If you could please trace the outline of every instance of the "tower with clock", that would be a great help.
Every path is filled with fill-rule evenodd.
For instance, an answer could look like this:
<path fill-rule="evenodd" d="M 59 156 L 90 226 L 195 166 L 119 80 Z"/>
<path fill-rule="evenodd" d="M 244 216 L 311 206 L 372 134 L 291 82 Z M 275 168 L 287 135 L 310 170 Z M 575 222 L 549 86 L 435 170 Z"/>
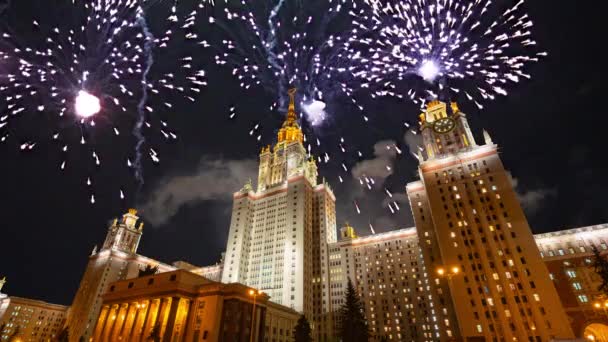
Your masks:
<path fill-rule="evenodd" d="M 446 103 L 438 101 L 432 101 L 427 104 L 427 108 L 426 112 L 420 115 L 421 129 L 427 159 L 433 159 L 472 149 L 476 144 L 464 113 L 460 111 L 456 103 L 452 102 L 449 108 Z"/>

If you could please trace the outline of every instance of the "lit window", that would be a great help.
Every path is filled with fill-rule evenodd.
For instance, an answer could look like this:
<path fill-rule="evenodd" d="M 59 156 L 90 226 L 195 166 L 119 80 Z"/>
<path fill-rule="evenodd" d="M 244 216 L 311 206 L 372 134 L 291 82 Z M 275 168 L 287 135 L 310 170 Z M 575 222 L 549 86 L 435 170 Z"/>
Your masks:
<path fill-rule="evenodd" d="M 551 280 L 554 280 L 555 278 L 553 274 L 551 273 L 550 272 L 549 276 Z"/>
<path fill-rule="evenodd" d="M 538 294 L 534 293 L 533 296 L 535 300 L 536 301 L 540 301 L 540 296 Z"/>
<path fill-rule="evenodd" d="M 562 256 L 565 254 L 563 249 L 559 248 L 561 249 L 558 249 L 558 253 L 561 257 Z"/>
<path fill-rule="evenodd" d="M 573 270 L 567 270 L 566 273 L 567 274 L 569 278 L 575 278 L 576 276 L 576 272 Z"/>
<path fill-rule="evenodd" d="M 578 298 L 581 303 L 587 303 L 588 301 L 588 297 L 585 295 L 579 295 Z"/>
<path fill-rule="evenodd" d="M 572 284 L 575 290 L 582 290 L 582 287 L 580 283 L 576 282 Z"/>
<path fill-rule="evenodd" d="M 477 331 L 480 333 L 482 333 L 483 329 L 482 331 L 482 326 L 481 324 L 477 324 Z"/>

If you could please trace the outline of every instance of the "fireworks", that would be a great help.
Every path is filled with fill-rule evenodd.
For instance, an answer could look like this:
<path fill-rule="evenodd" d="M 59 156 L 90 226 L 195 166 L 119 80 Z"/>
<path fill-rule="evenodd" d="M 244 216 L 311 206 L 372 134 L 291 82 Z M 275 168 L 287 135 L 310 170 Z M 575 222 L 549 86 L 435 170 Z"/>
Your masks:
<path fill-rule="evenodd" d="M 353 75 L 377 96 L 391 96 L 410 99 L 421 104 L 427 98 L 443 97 L 473 101 L 482 109 L 482 100 L 492 100 L 498 95 L 506 95 L 508 86 L 531 77 L 524 71 L 527 65 L 536 61 L 547 53 L 537 51 L 531 30 L 533 22 L 524 11 L 524 0 L 503 8 L 505 2 L 485 0 L 364 0 L 366 5 L 353 14 L 354 27 L 349 46 L 349 59 L 357 62 Z"/>
<path fill-rule="evenodd" d="M 0 26 L 0 136 L 3 143 L 12 140 L 23 150 L 31 150 L 40 142 L 55 141 L 68 160 L 67 152 L 77 150 L 93 156 L 92 161 L 97 167 L 101 165 L 99 152 L 89 137 L 108 133 L 108 140 L 126 130 L 132 132 L 135 142 L 130 157 L 125 164 L 133 168 L 140 183 L 143 183 L 141 156 L 144 148 L 148 148 L 150 158 L 155 162 L 159 160 L 157 153 L 146 144 L 146 129 L 154 130 L 169 141 L 177 138 L 160 115 L 171 111 L 174 100 L 194 101 L 206 83 L 204 70 L 195 67 L 191 52 L 184 52 L 190 41 L 195 46 L 197 35 L 193 32 L 198 11 L 179 8 L 176 0 L 163 2 L 148 0 L 62 0 L 33 21 L 29 28 L 10 22 Z M 146 17 L 153 11 L 158 11 L 155 16 L 164 16 L 164 20 L 157 20 L 149 27 Z M 62 170 L 67 167 L 64 159 L 60 164 Z"/>
<path fill-rule="evenodd" d="M 348 12 L 354 4 L 349 0 L 316 0 L 298 1 L 270 0 L 230 2 L 226 0 L 209 7 L 208 14 L 209 29 L 205 28 L 205 32 L 215 36 L 218 32 L 221 38 L 215 37 L 213 41 L 206 38 L 200 44 L 215 50 L 214 60 L 216 64 L 230 68 L 233 76 L 237 78 L 242 88 L 248 90 L 253 87 L 264 87 L 277 101 L 270 109 L 284 108 L 287 103 L 287 88 L 298 87 L 299 101 L 309 123 L 313 126 L 321 125 L 327 117 L 326 104 L 337 96 L 344 95 L 357 105 L 351 82 L 347 82 L 349 75 L 343 65 L 347 51 L 344 47 L 345 34 L 350 24 Z"/>

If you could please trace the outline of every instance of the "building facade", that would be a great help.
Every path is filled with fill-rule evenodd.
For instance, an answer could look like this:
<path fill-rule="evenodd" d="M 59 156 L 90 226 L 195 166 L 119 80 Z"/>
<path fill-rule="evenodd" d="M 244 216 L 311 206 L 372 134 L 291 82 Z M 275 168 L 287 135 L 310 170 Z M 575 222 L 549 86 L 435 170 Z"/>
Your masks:
<path fill-rule="evenodd" d="M 334 320 L 334 331 L 338 331 L 340 322 L 337 311 L 343 304 L 348 278 L 352 281 L 360 296 L 365 309 L 365 313 L 370 330 L 372 341 L 392 340 L 399 341 L 435 341 L 437 333 L 434 310 L 429 299 L 432 295 L 430 289 L 429 278 L 418 242 L 415 228 L 404 229 L 358 238 L 353 228 L 348 225 L 341 229 L 340 241 L 329 245 L 330 300 L 336 314 Z"/>
<path fill-rule="evenodd" d="M 0 341 L 9 341 L 9 339 L 18 339 L 25 342 L 32 341 L 55 341 L 62 330 L 65 323 L 68 310 L 67 306 L 48 303 L 42 301 L 4 295 L 0 291 Z"/>
<path fill-rule="evenodd" d="M 295 91 L 290 91 L 291 100 L 286 119 L 278 133 L 277 142 L 273 147 L 267 147 L 261 150 L 257 190 L 250 182 L 233 196 L 233 209 L 222 277 L 224 283 L 241 283 L 258 289 L 268 294 L 273 302 L 284 305 L 306 314 L 309 318 L 317 338 L 327 336 L 332 325 L 329 302 L 327 251 L 327 244 L 336 241 L 335 197 L 327 183 L 318 183 L 317 165 L 304 148 L 302 130 L 298 124 L 295 109 Z"/>
<path fill-rule="evenodd" d="M 110 283 L 118 280 L 134 278 L 139 275 L 139 270 L 147 266 L 158 267 L 158 272 L 166 272 L 175 270 L 174 266 L 167 265 L 146 257 L 136 254 L 140 239 L 143 232 L 143 223 L 139 222 L 136 210 L 131 209 L 119 219 L 115 219 L 110 226 L 104 243 L 100 249 L 95 248 L 91 254 L 79 287 L 71 306 L 67 321 L 67 326 L 69 330 L 70 342 L 78 342 L 82 336 L 85 341 L 90 338 L 101 309 L 102 301 L 102 296 L 108 289 Z"/>
<path fill-rule="evenodd" d="M 466 117 L 453 102 L 450 106 L 438 101 L 428 103 L 426 112 L 421 115 L 421 131 L 426 156 L 419 152 L 419 174 L 421 180 L 407 185 L 407 192 L 415 221 L 423 257 L 431 278 L 432 304 L 439 339 L 444 340 L 455 338 L 470 341 L 547 341 L 558 338 L 573 338 L 574 336 L 556 290 L 553 285 L 513 188 L 510 176 L 503 166 L 498 154 L 498 148 L 484 131 L 485 145 L 477 145 L 468 124 Z"/>
<path fill-rule="evenodd" d="M 226 284 L 218 283 L 184 270 L 169 272 L 112 283 L 103 298 L 103 306 L 94 331 L 93 341 L 141 341 L 155 338 L 164 341 L 262 341 L 289 342 L 293 341 L 292 332 L 300 315 L 293 310 L 268 301 L 268 296 L 253 289 L 240 284 Z"/>
<path fill-rule="evenodd" d="M 214 265 L 208 266 L 196 266 L 184 261 L 179 261 L 172 263 L 176 268 L 186 270 L 192 273 L 197 274 L 206 278 L 213 281 L 221 282 L 223 269 L 223 256 L 221 261 Z"/>
<path fill-rule="evenodd" d="M 593 335 L 593 341 L 608 341 L 608 299 L 599 289 L 601 281 L 594 268 L 594 256 L 593 249 L 596 248 L 603 256 L 608 256 L 608 224 L 599 225 L 559 231 L 543 234 L 539 234 L 535 236 L 538 247 L 548 269 L 550 278 L 553 282 L 568 316 L 576 336 L 588 338 Z"/>

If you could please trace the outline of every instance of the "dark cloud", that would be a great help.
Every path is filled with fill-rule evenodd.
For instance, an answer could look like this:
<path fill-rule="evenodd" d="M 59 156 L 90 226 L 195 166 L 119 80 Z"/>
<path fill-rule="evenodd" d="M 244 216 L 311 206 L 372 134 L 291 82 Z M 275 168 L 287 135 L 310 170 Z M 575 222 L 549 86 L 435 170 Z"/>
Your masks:
<path fill-rule="evenodd" d="M 228 202 L 232 199 L 231 194 L 239 190 L 248 179 L 257 178 L 257 161 L 251 159 L 239 160 L 216 160 L 202 159 L 195 174 L 174 176 L 161 181 L 160 185 L 155 189 L 143 207 L 146 220 L 156 226 L 162 225 L 170 220 L 182 207 L 194 202 L 209 200 L 220 200 Z"/>
<path fill-rule="evenodd" d="M 516 178 L 511 178 L 512 185 L 516 192 L 517 197 L 522 207 L 527 215 L 533 215 L 541 210 L 545 205 L 548 200 L 553 198 L 557 196 L 557 190 L 553 188 L 524 189 L 524 187 L 519 184 L 519 180 Z"/>

